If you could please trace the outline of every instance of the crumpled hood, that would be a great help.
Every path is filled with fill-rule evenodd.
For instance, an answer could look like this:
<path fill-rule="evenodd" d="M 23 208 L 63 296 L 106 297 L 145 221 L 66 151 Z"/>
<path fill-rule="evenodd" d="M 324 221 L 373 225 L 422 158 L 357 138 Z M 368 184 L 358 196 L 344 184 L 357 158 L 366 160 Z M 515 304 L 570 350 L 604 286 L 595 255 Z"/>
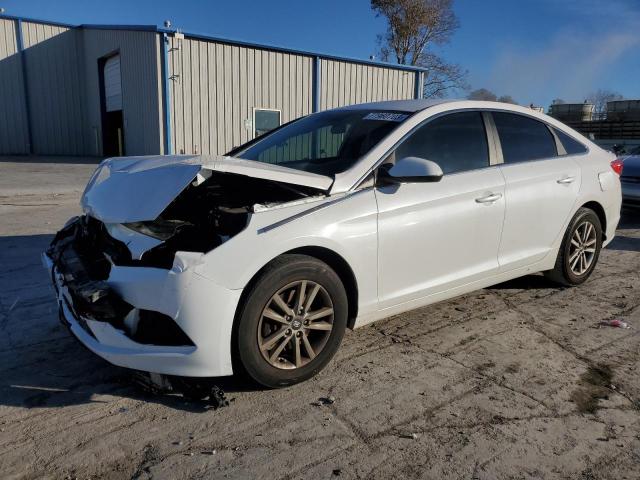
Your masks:
<path fill-rule="evenodd" d="M 174 156 L 154 156 L 115 158 L 106 159 L 101 163 L 92 176 L 81 198 L 81 205 L 84 212 L 106 223 L 124 223 L 154 220 L 198 175 L 206 178 L 213 172 L 231 173 L 323 190 L 328 190 L 334 180 L 329 177 L 265 163 L 221 156 L 200 156 L 176 155 Z"/>

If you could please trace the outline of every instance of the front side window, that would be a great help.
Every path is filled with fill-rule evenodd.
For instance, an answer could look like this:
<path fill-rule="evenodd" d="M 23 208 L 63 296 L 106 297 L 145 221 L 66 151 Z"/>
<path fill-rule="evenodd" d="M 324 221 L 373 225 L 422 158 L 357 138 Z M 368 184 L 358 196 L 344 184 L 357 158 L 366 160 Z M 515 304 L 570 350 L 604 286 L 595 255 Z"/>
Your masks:
<path fill-rule="evenodd" d="M 295 121 L 273 132 L 267 134 L 261 139 L 245 148 L 235 152 L 235 156 L 239 158 L 274 164 L 305 171 L 331 176 L 347 170 L 391 132 L 409 117 L 409 113 L 358 109 L 356 110 L 338 110 L 321 112 Z"/>
<path fill-rule="evenodd" d="M 459 172 L 481 168 L 489 166 L 488 144 L 483 120 L 480 112 L 460 112 L 446 115 L 435 119 L 421 126 L 406 139 L 394 152 L 395 161 L 407 157 L 417 157 L 436 162 L 442 169 L 445 174 Z"/>
<path fill-rule="evenodd" d="M 502 112 L 492 112 L 493 117 L 498 133 L 502 149 L 504 164 L 530 161 L 558 156 L 554 138 L 546 125 L 539 121 L 522 115 Z"/>

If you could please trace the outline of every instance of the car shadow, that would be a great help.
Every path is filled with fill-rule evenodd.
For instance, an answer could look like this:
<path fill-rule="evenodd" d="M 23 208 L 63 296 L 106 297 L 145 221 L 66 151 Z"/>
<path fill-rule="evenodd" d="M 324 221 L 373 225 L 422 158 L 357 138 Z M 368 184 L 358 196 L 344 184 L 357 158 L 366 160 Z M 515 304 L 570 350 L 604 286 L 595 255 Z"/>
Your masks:
<path fill-rule="evenodd" d="M 629 231 L 635 230 L 640 231 L 640 208 L 625 208 L 622 209 L 620 222 L 617 229 L 616 236 L 610 244 L 606 248 L 611 250 L 622 251 L 640 252 L 640 235 L 636 234 L 635 236 L 629 235 Z"/>
<path fill-rule="evenodd" d="M 487 290 L 529 290 L 558 289 L 558 285 L 549 280 L 541 274 L 533 274 L 513 279 L 487 288 Z"/>

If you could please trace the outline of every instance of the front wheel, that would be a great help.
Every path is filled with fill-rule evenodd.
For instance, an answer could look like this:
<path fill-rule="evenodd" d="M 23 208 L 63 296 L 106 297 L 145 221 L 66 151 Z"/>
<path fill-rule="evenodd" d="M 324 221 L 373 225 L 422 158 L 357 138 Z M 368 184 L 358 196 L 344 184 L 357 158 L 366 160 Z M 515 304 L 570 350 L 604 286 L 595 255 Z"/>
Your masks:
<path fill-rule="evenodd" d="M 562 285 L 573 286 L 581 284 L 587 280 L 593 271 L 598 260 L 602 244 L 602 227 L 598 216 L 593 210 L 586 208 L 580 208 L 571 221 L 563 239 L 558 255 L 554 269 L 544 273 L 551 280 Z"/>
<path fill-rule="evenodd" d="M 317 259 L 305 255 L 287 254 L 271 262 L 249 289 L 239 316 L 235 341 L 237 358 L 239 365 L 252 379 L 265 386 L 273 388 L 291 385 L 305 380 L 315 375 L 329 362 L 339 347 L 346 328 L 348 312 L 346 292 L 340 278 L 329 266 Z"/>

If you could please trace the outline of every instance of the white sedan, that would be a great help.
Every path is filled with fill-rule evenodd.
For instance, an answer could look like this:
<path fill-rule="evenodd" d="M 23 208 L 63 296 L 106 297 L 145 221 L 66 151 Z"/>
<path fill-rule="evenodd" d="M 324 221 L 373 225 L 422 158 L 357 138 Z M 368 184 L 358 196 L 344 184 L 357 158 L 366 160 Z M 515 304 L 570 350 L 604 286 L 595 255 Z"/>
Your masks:
<path fill-rule="evenodd" d="M 613 240 L 621 206 L 620 161 L 564 124 L 527 108 L 492 102 L 407 100 L 356 105 L 313 114 L 287 124 L 222 156 L 156 156 L 105 160 L 94 173 L 82 197 L 83 216 L 71 220 L 56 236 L 44 256 L 57 292 L 61 319 L 84 345 L 113 364 L 139 370 L 181 377 L 212 377 L 243 373 L 264 386 L 279 387 L 302 381 L 319 372 L 336 353 L 346 328 L 356 328 L 380 319 L 534 272 L 544 271 L 551 280 L 568 286 L 584 283 L 595 268 L 601 248 Z"/>

